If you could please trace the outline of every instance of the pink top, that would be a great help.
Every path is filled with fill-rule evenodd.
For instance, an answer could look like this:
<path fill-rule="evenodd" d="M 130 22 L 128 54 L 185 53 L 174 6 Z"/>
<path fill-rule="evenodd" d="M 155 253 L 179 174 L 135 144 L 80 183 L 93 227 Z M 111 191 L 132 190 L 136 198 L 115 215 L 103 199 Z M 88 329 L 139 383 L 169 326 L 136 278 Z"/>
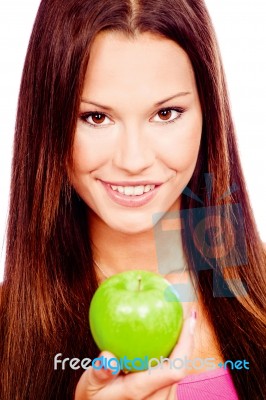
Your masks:
<path fill-rule="evenodd" d="M 178 383 L 177 388 L 177 399 L 180 400 L 222 400 L 220 399 L 229 400 L 237 400 L 239 399 L 232 380 L 228 370 L 222 368 L 208 371 L 197 374 L 192 374 L 187 376 Z"/>

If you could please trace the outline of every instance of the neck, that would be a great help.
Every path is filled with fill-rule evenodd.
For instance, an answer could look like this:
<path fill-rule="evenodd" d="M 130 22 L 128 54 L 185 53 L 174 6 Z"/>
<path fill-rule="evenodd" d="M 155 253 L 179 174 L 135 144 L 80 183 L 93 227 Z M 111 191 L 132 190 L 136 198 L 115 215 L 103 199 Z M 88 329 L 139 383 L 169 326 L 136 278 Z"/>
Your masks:
<path fill-rule="evenodd" d="M 165 275 L 174 270 L 183 270 L 184 263 L 180 229 L 170 230 L 155 229 L 135 234 L 126 234 L 122 232 L 115 231 L 105 224 L 95 214 L 91 214 L 89 218 L 90 235 L 93 251 L 94 259 L 107 276 L 109 276 L 126 270 L 143 269 L 154 272 L 158 272 Z"/>

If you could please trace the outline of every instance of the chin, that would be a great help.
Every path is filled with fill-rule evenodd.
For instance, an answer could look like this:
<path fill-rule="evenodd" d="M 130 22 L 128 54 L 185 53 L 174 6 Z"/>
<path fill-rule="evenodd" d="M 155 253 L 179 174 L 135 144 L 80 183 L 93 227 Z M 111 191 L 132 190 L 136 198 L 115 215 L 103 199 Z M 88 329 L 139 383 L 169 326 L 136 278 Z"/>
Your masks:
<path fill-rule="evenodd" d="M 137 219 L 130 221 L 115 221 L 117 222 L 112 221 L 108 221 L 108 226 L 115 231 L 118 232 L 129 235 L 139 234 L 147 232 L 153 229 L 154 227 L 152 221 L 140 221 Z"/>

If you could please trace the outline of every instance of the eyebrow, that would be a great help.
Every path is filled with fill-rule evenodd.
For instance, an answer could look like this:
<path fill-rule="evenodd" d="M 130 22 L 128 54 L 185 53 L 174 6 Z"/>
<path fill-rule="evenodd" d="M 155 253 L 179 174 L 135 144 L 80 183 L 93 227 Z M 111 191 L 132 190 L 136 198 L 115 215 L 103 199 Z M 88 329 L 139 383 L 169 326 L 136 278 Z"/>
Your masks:
<path fill-rule="evenodd" d="M 173 95 L 158 102 L 154 104 L 154 107 L 156 107 L 160 106 L 165 103 L 175 98 L 186 96 L 191 94 L 191 92 L 180 92 L 178 93 Z M 86 99 L 81 99 L 81 102 L 88 104 L 93 105 L 100 108 L 110 111 L 112 111 L 112 108 L 108 106 L 91 101 L 90 101 Z"/>

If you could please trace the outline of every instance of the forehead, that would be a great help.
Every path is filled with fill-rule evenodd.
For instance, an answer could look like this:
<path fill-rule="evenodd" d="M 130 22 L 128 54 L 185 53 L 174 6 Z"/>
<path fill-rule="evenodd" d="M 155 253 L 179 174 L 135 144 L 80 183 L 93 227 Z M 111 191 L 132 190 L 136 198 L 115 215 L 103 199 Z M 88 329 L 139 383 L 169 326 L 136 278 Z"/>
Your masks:
<path fill-rule="evenodd" d="M 173 41 L 163 37 L 149 33 L 140 34 L 133 38 L 129 38 L 121 33 L 113 32 L 105 32 L 99 34 L 95 39 L 91 48 L 89 61 L 85 78 L 83 95 L 97 96 L 102 94 L 108 99 L 120 95 L 126 99 L 129 94 L 132 96 L 156 97 L 177 91 L 192 91 L 195 87 L 194 73 L 189 58 L 184 50 L 177 44 Z"/>

